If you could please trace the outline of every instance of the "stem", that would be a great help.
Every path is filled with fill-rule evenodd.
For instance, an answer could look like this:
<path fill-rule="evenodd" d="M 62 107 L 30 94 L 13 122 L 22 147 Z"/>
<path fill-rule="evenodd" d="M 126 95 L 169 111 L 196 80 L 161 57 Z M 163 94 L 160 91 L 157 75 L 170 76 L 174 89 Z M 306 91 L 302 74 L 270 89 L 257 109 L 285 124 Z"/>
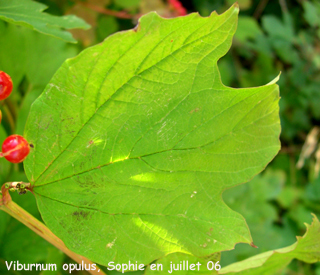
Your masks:
<path fill-rule="evenodd" d="M 84 264 L 92 266 L 93 262 L 86 258 L 73 252 L 67 248 L 64 244 L 61 239 L 60 239 L 55 235 L 41 222 L 35 218 L 14 202 L 12 200 L 7 188 L 3 184 L 2 189 L 2 195 L 0 192 L 0 210 L 2 210 L 21 222 L 37 234 L 43 238 L 63 252 L 75 261 L 80 264 Z M 97 270 L 93 270 L 87 271 L 93 275 L 106 275 L 101 269 L 98 273 L 99 268 L 95 269 Z"/>
<path fill-rule="evenodd" d="M 7 117 L 11 132 L 14 132 L 15 130 L 15 123 L 14 118 L 11 112 L 10 111 L 10 110 L 6 104 L 3 104 L 3 110 Z"/>
<path fill-rule="evenodd" d="M 4 102 L 6 106 L 7 106 L 10 111 L 10 113 L 11 113 L 14 120 L 15 122 L 17 117 L 16 107 L 13 103 L 11 99 L 9 98 L 11 97 L 7 98 L 6 98 Z"/>
<path fill-rule="evenodd" d="M 83 3 L 80 3 L 84 6 L 90 9 L 99 13 L 100 13 L 112 16 L 123 19 L 135 19 L 138 17 L 140 17 L 140 15 L 132 15 L 124 11 L 116 11 L 108 9 L 106 9 L 102 7 L 91 4 L 87 2 Z"/>
<path fill-rule="evenodd" d="M 254 18 L 257 19 L 260 17 L 263 11 L 268 3 L 269 0 L 261 0 L 258 5 L 253 15 Z"/>
<path fill-rule="evenodd" d="M 279 0 L 279 3 L 281 7 L 283 13 L 287 13 L 288 12 L 288 8 L 285 0 Z"/>

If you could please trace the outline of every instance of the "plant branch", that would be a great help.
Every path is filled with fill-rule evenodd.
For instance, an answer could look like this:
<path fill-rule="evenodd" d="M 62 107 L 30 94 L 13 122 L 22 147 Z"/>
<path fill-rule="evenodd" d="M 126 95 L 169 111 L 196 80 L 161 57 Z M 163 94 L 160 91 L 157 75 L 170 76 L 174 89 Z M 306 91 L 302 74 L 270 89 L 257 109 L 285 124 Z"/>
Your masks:
<path fill-rule="evenodd" d="M 14 132 L 15 130 L 15 121 L 13 116 L 10 110 L 6 104 L 2 104 L 3 110 L 6 115 L 8 122 L 9 123 L 11 132 Z"/>
<path fill-rule="evenodd" d="M 261 0 L 258 5 L 255 11 L 254 12 L 253 17 L 256 19 L 258 19 L 261 15 L 267 4 L 268 4 L 269 0 Z"/>
<path fill-rule="evenodd" d="M 35 218 L 14 202 L 12 200 L 7 188 L 4 184 L 1 189 L 2 193 L 0 193 L 0 210 L 2 210 L 21 222 L 37 234 L 43 238 L 63 252 L 75 261 L 80 264 L 84 264 L 92 266 L 93 262 L 86 258 L 73 252 L 66 247 L 62 240 L 55 235 L 41 222 Z M 93 270 L 87 271 L 93 275 L 106 275 L 101 269 L 98 273 L 99 268 L 95 269 L 97 270 Z"/>
<path fill-rule="evenodd" d="M 100 13 L 112 16 L 123 19 L 136 19 L 141 16 L 139 15 L 132 15 L 128 13 L 125 11 L 116 11 L 108 9 L 85 2 L 80 4 L 90 9 L 99 13 Z"/>
<path fill-rule="evenodd" d="M 279 0 L 279 3 L 281 7 L 283 13 L 287 13 L 288 12 L 288 8 L 285 0 Z"/>

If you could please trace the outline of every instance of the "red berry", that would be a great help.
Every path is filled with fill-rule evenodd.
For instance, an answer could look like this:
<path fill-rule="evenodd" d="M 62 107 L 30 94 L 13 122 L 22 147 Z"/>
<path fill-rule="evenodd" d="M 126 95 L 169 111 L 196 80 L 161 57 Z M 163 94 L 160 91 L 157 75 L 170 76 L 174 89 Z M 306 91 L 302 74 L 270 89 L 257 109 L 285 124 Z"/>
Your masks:
<path fill-rule="evenodd" d="M 5 139 L 2 145 L 2 156 L 3 156 L 9 161 L 13 163 L 19 163 L 23 161 L 26 158 L 30 151 L 30 148 L 28 143 L 22 136 L 18 135 L 11 135 Z"/>
<path fill-rule="evenodd" d="M 183 16 L 187 14 L 187 10 L 182 6 L 178 9 L 177 8 L 178 15 Z"/>
<path fill-rule="evenodd" d="M 12 81 L 9 75 L 2 71 L 0 71 L 0 100 L 4 100 L 5 99 L 11 94 L 13 86 Z"/>
<path fill-rule="evenodd" d="M 168 0 L 169 5 L 173 8 L 172 9 L 176 11 L 178 15 L 186 15 L 187 13 L 187 11 L 183 6 L 179 0 Z"/>

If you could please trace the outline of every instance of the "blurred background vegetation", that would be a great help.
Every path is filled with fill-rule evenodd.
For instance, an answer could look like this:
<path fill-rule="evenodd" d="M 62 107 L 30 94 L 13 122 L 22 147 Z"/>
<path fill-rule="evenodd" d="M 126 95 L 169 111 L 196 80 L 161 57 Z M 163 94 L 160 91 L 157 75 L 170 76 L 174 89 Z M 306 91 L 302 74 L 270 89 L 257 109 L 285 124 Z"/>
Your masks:
<path fill-rule="evenodd" d="M 258 249 L 239 243 L 234 251 L 222 252 L 222 266 L 241 260 L 261 252 L 286 246 L 296 242 L 295 236 L 303 235 L 305 231 L 304 223 L 311 223 L 311 212 L 320 217 L 320 147 L 319 143 L 320 127 L 320 0 L 238 0 L 240 11 L 238 27 L 231 49 L 228 54 L 219 61 L 220 72 L 224 84 L 233 87 L 246 87 L 263 85 L 271 81 L 281 72 L 279 83 L 281 93 L 280 110 L 282 130 L 281 137 L 282 149 L 262 174 L 254 178 L 251 182 L 226 191 L 223 196 L 229 206 L 244 216 L 252 233 L 253 239 Z M 139 17 L 147 12 L 155 10 L 162 16 L 173 17 L 197 11 L 203 16 L 208 16 L 214 9 L 220 14 L 233 4 L 234 0 L 183 0 L 179 1 L 167 0 L 41 0 L 49 7 L 47 12 L 55 15 L 74 14 L 82 18 L 93 27 L 88 30 L 75 30 L 71 32 L 80 43 L 74 45 L 37 33 L 23 27 L 16 26 L 0 21 L 0 69 L 11 75 L 14 83 L 14 90 L 11 96 L 0 105 L 3 115 L 3 121 L 0 127 L 0 143 L 10 134 L 22 134 L 31 104 L 39 96 L 54 73 L 66 58 L 73 57 L 85 48 L 103 41 L 108 36 L 115 32 L 132 28 L 136 25 Z M 71 261 L 56 249 L 6 214 L 0 211 L 0 274 L 24 274 L 7 271 L 4 261 L 18 260 L 22 262 L 56 262 L 58 266 Z M 22 165 L 13 165 L 0 158 L 0 179 L 2 183 L 7 181 L 26 180 Z M 282 274 L 320 275 L 320 264 L 309 265 L 294 260 Z M 33 195 L 20 196 L 13 194 L 12 199 L 40 219 Z M 65 274 L 60 269 L 56 274 Z"/>

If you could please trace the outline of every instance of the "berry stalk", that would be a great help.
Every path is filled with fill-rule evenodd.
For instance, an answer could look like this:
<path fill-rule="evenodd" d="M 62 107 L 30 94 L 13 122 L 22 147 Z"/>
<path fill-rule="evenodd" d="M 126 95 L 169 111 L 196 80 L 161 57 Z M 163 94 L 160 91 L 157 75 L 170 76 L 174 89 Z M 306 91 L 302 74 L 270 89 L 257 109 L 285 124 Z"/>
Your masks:
<path fill-rule="evenodd" d="M 24 224 L 33 231 L 63 252 L 75 261 L 80 264 L 84 263 L 87 266 L 92 266 L 93 262 L 86 258 L 73 252 L 66 247 L 62 240 L 55 235 L 41 222 L 31 215 L 18 205 L 14 202 L 12 200 L 7 188 L 8 184 L 2 186 L 0 196 L 0 210 L 4 211 L 16 219 Z M 98 273 L 99 269 L 87 271 L 93 275 L 106 275 L 101 269 Z"/>

